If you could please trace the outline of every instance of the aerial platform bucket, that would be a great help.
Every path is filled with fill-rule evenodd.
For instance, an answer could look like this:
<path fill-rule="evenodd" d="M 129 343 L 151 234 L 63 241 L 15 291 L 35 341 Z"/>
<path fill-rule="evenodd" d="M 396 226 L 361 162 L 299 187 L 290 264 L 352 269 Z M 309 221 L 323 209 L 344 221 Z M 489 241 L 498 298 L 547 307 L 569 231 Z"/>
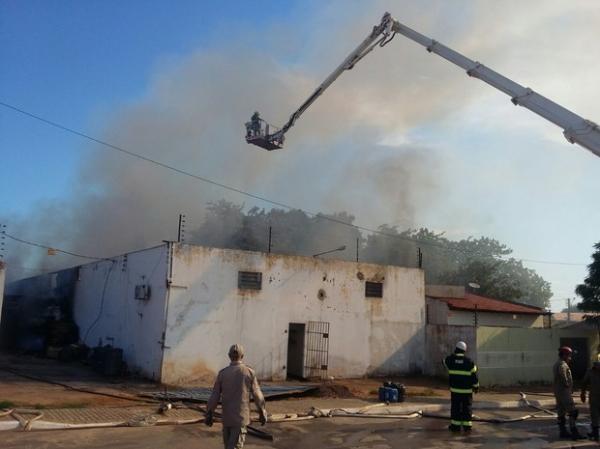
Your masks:
<path fill-rule="evenodd" d="M 262 119 L 258 118 L 258 114 L 256 112 L 250 121 L 246 123 L 246 143 L 253 144 L 269 151 L 280 149 L 282 148 L 284 139 L 278 128 L 269 124 Z"/>

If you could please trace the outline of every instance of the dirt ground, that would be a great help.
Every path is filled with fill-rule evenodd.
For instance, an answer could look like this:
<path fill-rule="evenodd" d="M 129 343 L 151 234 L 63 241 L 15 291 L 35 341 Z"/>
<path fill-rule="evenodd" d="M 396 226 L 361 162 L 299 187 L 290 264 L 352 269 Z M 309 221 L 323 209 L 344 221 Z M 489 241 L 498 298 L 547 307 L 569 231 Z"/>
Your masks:
<path fill-rule="evenodd" d="M 14 407 L 41 408 L 68 408 L 102 406 L 120 406 L 135 405 L 140 399 L 136 394 L 142 391 L 156 390 L 161 388 L 158 384 L 140 379 L 128 378 L 108 379 L 97 374 L 89 367 L 80 362 L 63 363 L 55 360 L 28 356 L 20 356 L 0 354 L 0 408 Z M 319 384 L 318 391 L 309 395 L 313 399 L 355 399 L 359 401 L 376 402 L 379 388 L 386 379 L 399 384 L 404 384 L 407 390 L 407 400 L 432 401 L 447 399 L 449 395 L 445 380 L 425 377 L 410 377 L 402 378 L 394 378 L 337 379 Z M 506 388 L 483 389 L 481 395 L 516 394 L 523 388 Z M 295 409 L 305 402 L 300 398 L 289 398 L 288 403 Z M 549 393 L 549 387 L 527 387 L 527 391 Z M 211 386 L 204 383 L 193 386 Z M 278 386 L 288 382 L 276 382 Z M 265 386 L 271 382 L 262 382 Z M 44 382 L 43 379 L 54 383 Z"/>
<path fill-rule="evenodd" d="M 53 360 L 28 356 L 15 356 L 0 354 L 0 408 L 18 407 L 37 408 L 70 408 L 96 406 L 119 406 L 132 405 L 133 401 L 79 391 L 74 389 L 87 390 L 103 394 L 122 396 L 126 398 L 137 399 L 134 392 L 157 388 L 156 385 L 143 380 L 129 379 L 107 379 L 97 374 L 89 367 L 78 362 L 68 363 L 61 363 Z M 34 378 L 45 379 L 56 384 L 35 380 Z M 65 384 L 69 389 L 57 384 Z"/>

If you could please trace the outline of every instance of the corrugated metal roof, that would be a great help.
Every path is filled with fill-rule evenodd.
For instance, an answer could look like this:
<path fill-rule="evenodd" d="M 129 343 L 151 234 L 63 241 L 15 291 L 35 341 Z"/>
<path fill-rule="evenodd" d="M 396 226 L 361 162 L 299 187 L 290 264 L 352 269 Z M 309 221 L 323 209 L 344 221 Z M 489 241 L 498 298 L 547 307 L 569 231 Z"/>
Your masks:
<path fill-rule="evenodd" d="M 443 301 L 447 303 L 450 309 L 457 310 L 475 311 L 484 312 L 511 313 L 516 314 L 531 314 L 540 315 L 545 313 L 544 309 L 519 303 L 504 301 L 472 294 L 467 292 L 464 298 L 454 298 L 430 297 L 434 299 Z"/>

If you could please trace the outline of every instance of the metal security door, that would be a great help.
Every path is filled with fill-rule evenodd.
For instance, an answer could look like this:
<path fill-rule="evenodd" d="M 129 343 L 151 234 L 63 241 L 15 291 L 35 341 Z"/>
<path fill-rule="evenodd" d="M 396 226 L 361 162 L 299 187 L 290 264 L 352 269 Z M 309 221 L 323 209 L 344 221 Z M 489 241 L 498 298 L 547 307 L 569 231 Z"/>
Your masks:
<path fill-rule="evenodd" d="M 328 361 L 329 331 L 329 322 L 323 322 L 309 321 L 307 325 L 306 338 L 305 376 L 308 378 L 318 378 L 327 379 Z"/>

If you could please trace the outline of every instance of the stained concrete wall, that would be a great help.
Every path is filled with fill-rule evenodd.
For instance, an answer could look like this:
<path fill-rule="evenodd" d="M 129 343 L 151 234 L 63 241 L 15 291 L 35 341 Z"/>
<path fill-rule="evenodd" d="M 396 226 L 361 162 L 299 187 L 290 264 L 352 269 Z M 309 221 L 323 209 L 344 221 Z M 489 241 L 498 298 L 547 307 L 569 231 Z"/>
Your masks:
<path fill-rule="evenodd" d="M 578 337 L 587 339 L 590 358 L 596 355 L 597 337 L 594 330 L 582 328 L 576 329 L 543 329 L 535 328 L 527 329 L 492 327 L 478 327 L 477 332 L 477 352 L 480 381 L 482 385 L 512 385 L 552 381 L 552 366 L 557 358 L 557 350 L 560 345 L 560 338 Z"/>
<path fill-rule="evenodd" d="M 453 352 L 458 341 L 463 341 L 467 343 L 467 355 L 477 362 L 477 336 L 476 329 L 472 326 L 453 326 L 433 324 L 426 325 L 426 355 L 425 373 L 430 376 L 443 377 L 447 375 L 446 369 L 443 363 L 444 358 Z"/>
<path fill-rule="evenodd" d="M 469 325 L 506 327 L 527 328 L 544 328 L 544 323 L 543 315 L 520 314 L 489 312 L 476 312 L 456 310 L 449 310 L 448 315 L 448 325 Z"/>
<path fill-rule="evenodd" d="M 73 313 L 75 321 L 80 329 L 80 338 L 88 345 L 109 344 L 124 350 L 124 357 L 129 369 L 151 379 L 159 380 L 162 360 L 162 350 L 166 311 L 167 280 L 170 250 L 166 243 L 160 246 L 81 266 L 75 287 Z M 146 300 L 136 299 L 135 290 L 137 285 L 146 285 L 150 287 L 150 297 Z"/>
<path fill-rule="evenodd" d="M 286 377 L 288 334 L 289 323 L 306 323 L 310 321 L 330 322 L 328 374 L 333 376 L 356 377 L 368 374 L 408 373 L 421 371 L 423 367 L 424 329 L 424 279 L 422 270 L 377 265 L 181 245 L 174 245 L 171 285 L 169 289 L 165 355 L 162 370 L 164 382 L 175 384 L 188 383 L 201 379 L 212 380 L 216 372 L 228 362 L 226 354 L 229 345 L 237 341 L 246 347 L 246 361 L 255 368 L 260 378 L 282 379 Z M 262 290 L 238 290 L 238 271 L 256 271 L 262 273 Z M 384 282 L 383 298 L 365 298 L 365 284 L 367 280 Z"/>

